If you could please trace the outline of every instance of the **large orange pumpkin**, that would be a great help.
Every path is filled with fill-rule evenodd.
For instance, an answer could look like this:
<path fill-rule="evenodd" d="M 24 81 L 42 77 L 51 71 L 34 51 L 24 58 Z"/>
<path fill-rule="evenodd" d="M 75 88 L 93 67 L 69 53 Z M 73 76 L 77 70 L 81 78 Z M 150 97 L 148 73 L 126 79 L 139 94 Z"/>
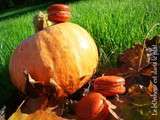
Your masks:
<path fill-rule="evenodd" d="M 43 85 L 52 83 L 56 89 L 57 97 L 63 97 L 73 93 L 88 81 L 95 71 L 97 66 L 98 60 L 98 53 L 96 45 L 94 41 L 88 32 L 84 29 L 78 25 L 73 23 L 65 22 L 66 23 L 61 23 L 47 28 L 37 33 L 31 37 L 23 41 L 16 49 L 11 57 L 10 62 L 9 69 L 12 83 L 21 91 L 24 92 L 26 84 L 24 71 L 27 71 L 34 80 Z"/>

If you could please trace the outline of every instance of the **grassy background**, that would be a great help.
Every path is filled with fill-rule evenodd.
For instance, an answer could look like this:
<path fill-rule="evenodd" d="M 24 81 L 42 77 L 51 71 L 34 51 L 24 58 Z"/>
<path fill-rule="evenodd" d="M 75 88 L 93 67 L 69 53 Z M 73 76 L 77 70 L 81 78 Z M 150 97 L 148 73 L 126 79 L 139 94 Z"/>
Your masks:
<path fill-rule="evenodd" d="M 142 42 L 149 30 L 156 24 L 160 23 L 160 0 L 88 0 L 84 1 L 75 2 L 70 4 L 72 11 L 72 22 L 76 23 L 82 26 L 89 31 L 95 40 L 99 49 L 100 53 L 101 62 L 105 67 L 111 65 L 115 65 L 116 59 L 118 54 L 124 50 L 130 47 L 136 42 Z M 10 84 L 9 80 L 8 67 L 9 59 L 12 52 L 15 48 L 22 40 L 27 38 L 34 33 L 32 21 L 34 15 L 40 10 L 45 11 L 47 7 L 45 7 L 31 11 L 25 12 L 24 14 L 8 17 L 5 19 L 1 19 L 0 24 L 0 105 L 4 104 L 10 97 L 15 91 L 14 87 Z M 150 33 L 149 38 L 160 33 L 160 27 L 157 27 Z"/>

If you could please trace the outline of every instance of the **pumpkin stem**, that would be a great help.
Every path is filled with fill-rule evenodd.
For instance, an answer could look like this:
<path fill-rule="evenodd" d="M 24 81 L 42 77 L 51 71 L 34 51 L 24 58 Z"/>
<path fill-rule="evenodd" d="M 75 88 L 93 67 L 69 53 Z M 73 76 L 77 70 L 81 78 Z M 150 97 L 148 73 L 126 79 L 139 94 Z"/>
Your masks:
<path fill-rule="evenodd" d="M 35 16 L 33 20 L 33 22 L 35 29 L 36 32 L 40 31 L 52 25 L 53 23 L 48 20 L 48 14 L 41 11 L 36 15 Z"/>

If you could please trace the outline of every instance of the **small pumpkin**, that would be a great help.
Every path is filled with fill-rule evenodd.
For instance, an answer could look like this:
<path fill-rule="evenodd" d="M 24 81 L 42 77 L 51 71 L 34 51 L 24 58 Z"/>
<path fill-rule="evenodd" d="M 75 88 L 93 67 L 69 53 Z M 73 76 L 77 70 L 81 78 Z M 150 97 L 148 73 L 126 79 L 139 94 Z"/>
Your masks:
<path fill-rule="evenodd" d="M 99 77 L 95 79 L 94 84 L 94 91 L 98 92 L 107 97 L 109 96 L 113 96 L 117 94 L 121 94 L 125 93 L 126 90 L 124 84 L 125 86 L 125 79 L 121 77 L 117 76 L 101 76 L 103 77 Z"/>
<path fill-rule="evenodd" d="M 71 15 L 69 6 L 62 4 L 54 4 L 50 6 L 49 5 L 48 12 L 48 19 L 53 22 L 55 23 L 59 23 L 68 21 L 70 19 Z"/>
<path fill-rule="evenodd" d="M 44 29 L 32 36 L 22 42 L 14 51 L 11 57 L 10 61 L 9 70 L 12 82 L 20 91 L 25 92 L 26 85 L 27 81 L 26 81 L 24 72 L 28 74 L 31 79 L 32 83 L 37 83 L 42 85 L 46 85 L 50 84 L 55 87 L 56 98 L 67 96 L 73 93 L 87 82 L 91 77 L 95 71 L 97 66 L 98 60 L 98 53 L 96 45 L 93 39 L 87 31 L 78 25 L 73 23 L 66 22 L 64 23 L 60 23 Z"/>
<path fill-rule="evenodd" d="M 95 92 L 90 92 L 89 94 L 85 96 L 75 105 L 75 109 L 77 117 L 78 120 L 106 120 L 108 116 L 109 113 L 108 106 L 106 98 L 99 93 Z"/>

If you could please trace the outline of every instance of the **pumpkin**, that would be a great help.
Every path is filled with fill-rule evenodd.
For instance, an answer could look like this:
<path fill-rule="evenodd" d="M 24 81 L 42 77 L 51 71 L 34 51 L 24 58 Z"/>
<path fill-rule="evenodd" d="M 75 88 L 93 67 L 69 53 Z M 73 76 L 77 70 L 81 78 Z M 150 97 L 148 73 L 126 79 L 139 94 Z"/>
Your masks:
<path fill-rule="evenodd" d="M 10 61 L 9 70 L 12 82 L 20 91 L 25 92 L 27 80 L 25 79 L 26 73 L 29 75 L 31 83 L 37 83 L 42 85 L 46 85 L 50 84 L 50 85 L 54 86 L 56 95 L 57 98 L 67 96 L 73 93 L 87 82 L 91 77 L 95 71 L 97 66 L 98 60 L 98 53 L 96 45 L 93 39 L 87 31 L 78 25 L 73 23 L 66 22 L 64 23 L 60 23 L 50 27 L 44 29 L 32 36 L 25 40 L 16 48 L 11 57 Z"/>
<path fill-rule="evenodd" d="M 53 22 L 56 23 L 64 22 L 69 20 L 71 15 L 69 6 L 62 4 L 54 4 L 50 6 L 49 7 L 47 13 L 48 11 L 48 19 Z"/>
<path fill-rule="evenodd" d="M 76 119 L 81 120 L 106 120 L 108 116 L 109 113 L 108 106 L 106 98 L 99 93 L 95 92 L 91 92 L 85 96 L 75 105 L 75 109 L 77 117 L 79 117 Z"/>
<path fill-rule="evenodd" d="M 95 92 L 99 92 L 100 93 L 106 97 L 113 96 L 117 94 L 121 94 L 125 93 L 126 90 L 124 84 L 125 86 L 125 79 L 121 77 L 117 76 L 103 76 L 96 78 L 94 82 L 94 90 Z"/>

